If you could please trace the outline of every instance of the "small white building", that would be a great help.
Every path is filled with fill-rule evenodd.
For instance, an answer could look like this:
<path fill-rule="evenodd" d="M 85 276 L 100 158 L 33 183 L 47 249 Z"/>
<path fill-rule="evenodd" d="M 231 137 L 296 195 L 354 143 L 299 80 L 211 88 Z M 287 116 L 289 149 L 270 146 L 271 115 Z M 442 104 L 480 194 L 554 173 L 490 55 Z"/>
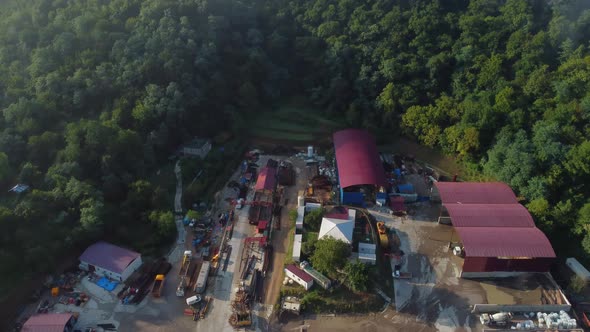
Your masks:
<path fill-rule="evenodd" d="M 305 212 L 309 212 L 315 210 L 321 209 L 322 207 L 323 206 L 319 203 L 305 203 Z"/>
<path fill-rule="evenodd" d="M 141 256 L 139 253 L 104 242 L 99 242 L 88 247 L 80 257 L 80 269 L 110 278 L 111 280 L 124 281 L 135 271 L 141 266 L 142 262 Z"/>
<path fill-rule="evenodd" d="M 295 234 L 294 238 L 293 249 L 292 257 L 295 262 L 300 262 L 300 258 L 302 246 L 302 234 Z"/>
<path fill-rule="evenodd" d="M 352 209 L 342 208 L 341 213 L 333 212 L 327 215 L 323 218 L 318 238 L 319 239 L 326 237 L 332 237 L 338 240 L 341 240 L 349 244 L 352 243 L 354 224 L 355 224 L 356 210 Z"/>
<path fill-rule="evenodd" d="M 370 264 L 375 265 L 376 263 L 376 245 L 374 244 L 365 243 L 359 242 L 358 251 L 358 259 L 362 262 L 366 264 Z"/>
<path fill-rule="evenodd" d="M 296 229 L 301 230 L 303 229 L 304 217 L 305 211 L 305 207 L 302 206 L 297 208 L 297 214 L 296 225 Z"/>
<path fill-rule="evenodd" d="M 293 280 L 302 286 L 308 291 L 313 285 L 314 281 L 310 275 L 293 264 L 289 264 L 291 265 L 286 266 L 284 270 L 287 277 Z"/>
<path fill-rule="evenodd" d="M 208 154 L 212 147 L 210 140 L 206 139 L 201 139 L 197 138 L 183 146 L 180 151 L 185 155 L 198 156 L 203 159 Z"/>

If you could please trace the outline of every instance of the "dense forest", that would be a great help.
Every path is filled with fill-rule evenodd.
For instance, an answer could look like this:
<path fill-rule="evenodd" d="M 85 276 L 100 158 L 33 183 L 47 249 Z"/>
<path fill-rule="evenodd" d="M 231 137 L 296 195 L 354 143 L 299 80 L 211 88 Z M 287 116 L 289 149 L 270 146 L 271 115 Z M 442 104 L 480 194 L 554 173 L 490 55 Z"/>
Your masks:
<path fill-rule="evenodd" d="M 51 271 L 63 255 L 70 255 L 92 241 L 104 237 L 145 250 L 167 243 L 176 233 L 167 190 L 152 180 L 177 147 L 193 137 L 213 137 L 224 130 L 238 136 L 250 113 L 270 108 L 290 96 L 302 96 L 329 116 L 344 118 L 352 126 L 367 127 L 386 141 L 400 132 L 457 157 L 473 173 L 507 182 L 515 189 L 560 253 L 588 258 L 590 247 L 590 3 L 583 0 L 529 1 L 525 0 L 469 1 L 314 0 L 302 1 L 266 0 L 88 0 L 13 0 L 0 3 L 0 186 L 5 189 L 0 197 L 0 275 L 10 279 Z M 6 192 L 18 182 L 32 187 L 22 195 Z"/>

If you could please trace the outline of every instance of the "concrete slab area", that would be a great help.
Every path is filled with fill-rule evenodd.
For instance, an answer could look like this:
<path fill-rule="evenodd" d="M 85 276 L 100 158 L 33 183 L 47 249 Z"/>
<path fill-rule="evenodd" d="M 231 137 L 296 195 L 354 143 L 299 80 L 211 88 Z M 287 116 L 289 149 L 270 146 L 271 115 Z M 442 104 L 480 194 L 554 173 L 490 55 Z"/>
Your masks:
<path fill-rule="evenodd" d="M 413 273 L 413 279 L 394 279 L 396 309 L 400 312 L 414 316 L 420 321 L 440 331 L 449 331 L 480 330 L 478 316 L 471 313 L 474 305 L 480 304 L 527 305 L 541 305 L 542 289 L 557 290 L 556 286 L 549 274 L 526 274 L 515 277 L 501 278 L 469 279 L 460 278 L 462 259 L 453 255 L 448 246 L 449 242 L 454 240 L 452 226 L 442 225 L 435 222 L 438 209 L 436 204 L 424 202 L 415 204 L 414 214 L 403 218 L 395 217 L 387 217 L 377 213 L 372 214 L 386 221 L 387 226 L 394 230 L 399 240 L 400 249 L 406 253 L 406 258 L 402 264 L 402 270 Z"/>

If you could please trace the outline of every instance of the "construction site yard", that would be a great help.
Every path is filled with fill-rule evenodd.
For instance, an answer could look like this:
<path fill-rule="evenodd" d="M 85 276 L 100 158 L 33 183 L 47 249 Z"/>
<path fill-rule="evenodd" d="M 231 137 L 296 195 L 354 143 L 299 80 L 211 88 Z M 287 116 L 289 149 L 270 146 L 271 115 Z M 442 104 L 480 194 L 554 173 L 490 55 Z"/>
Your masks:
<path fill-rule="evenodd" d="M 534 273 L 502 278 L 488 278 L 468 279 L 460 277 L 463 259 L 454 255 L 448 244 L 458 237 L 453 231 L 453 227 L 437 223 L 440 204 L 428 202 L 414 203 L 410 214 L 400 217 L 384 214 L 378 211 L 370 211 L 376 218 L 385 221 L 386 226 L 394 233 L 400 249 L 404 251 L 406 257 L 402 269 L 412 274 L 412 279 L 394 279 L 395 305 L 400 314 L 407 314 L 416 317 L 416 321 L 440 331 L 451 331 L 480 330 L 484 327 L 479 323 L 479 316 L 472 312 L 475 305 L 541 305 L 546 303 L 543 299 L 545 292 L 553 292 L 557 298 L 562 294 L 550 274 Z M 563 302 L 563 298 L 553 299 L 557 302 Z"/>

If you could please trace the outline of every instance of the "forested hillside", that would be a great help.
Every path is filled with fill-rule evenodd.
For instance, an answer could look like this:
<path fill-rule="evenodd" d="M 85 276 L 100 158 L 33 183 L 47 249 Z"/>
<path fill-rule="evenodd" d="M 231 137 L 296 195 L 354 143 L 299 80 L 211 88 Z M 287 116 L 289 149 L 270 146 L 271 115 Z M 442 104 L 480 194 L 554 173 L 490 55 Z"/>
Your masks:
<path fill-rule="evenodd" d="M 381 134 L 381 140 L 392 139 L 399 130 L 429 146 L 457 156 L 470 170 L 511 184 L 559 250 L 572 252 L 582 241 L 586 256 L 590 251 L 590 3 L 586 1 L 508 1 L 274 0 L 111 0 L 11 0 L 0 4 L 0 183 L 2 191 L 0 203 L 0 276 L 20 276 L 50 271 L 59 258 L 103 236 L 146 250 L 171 240 L 175 231 L 166 191 L 151 179 L 180 144 L 195 136 L 212 137 L 224 129 L 239 134 L 248 116 L 292 96 L 303 96 L 330 116 L 345 118 L 351 126 L 363 126 Z M 29 184 L 32 190 L 20 195 L 5 192 L 17 183 Z"/>
<path fill-rule="evenodd" d="M 212 137 L 221 130 L 229 129 L 240 114 L 279 95 L 284 73 L 275 67 L 260 46 L 268 38 L 257 27 L 261 24 L 255 6 L 227 1 L 149 1 L 131 0 L 59 1 L 49 0 L 15 1 L 3 5 L 0 20 L 0 84 L 2 116 L 0 120 L 0 181 L 2 196 L 0 212 L 0 279 L 16 278 L 52 270 L 65 256 L 77 254 L 87 244 L 99 238 L 105 238 L 131 246 L 145 253 L 171 240 L 175 233 L 171 202 L 165 189 L 150 180 L 179 145 L 195 136 Z M 6 192 L 17 183 L 31 185 L 31 190 L 20 195 Z"/>
<path fill-rule="evenodd" d="M 540 227 L 546 231 L 557 249 L 582 256 L 590 252 L 590 103 L 590 2 L 584 1 L 386 1 L 317 0 L 291 2 L 278 12 L 293 18 L 299 28 L 295 42 L 299 61 L 306 66 L 301 82 L 311 99 L 336 116 L 345 116 L 350 123 L 374 129 L 402 130 L 426 145 L 439 148 L 462 159 L 469 169 L 508 183 L 520 194 Z"/>

